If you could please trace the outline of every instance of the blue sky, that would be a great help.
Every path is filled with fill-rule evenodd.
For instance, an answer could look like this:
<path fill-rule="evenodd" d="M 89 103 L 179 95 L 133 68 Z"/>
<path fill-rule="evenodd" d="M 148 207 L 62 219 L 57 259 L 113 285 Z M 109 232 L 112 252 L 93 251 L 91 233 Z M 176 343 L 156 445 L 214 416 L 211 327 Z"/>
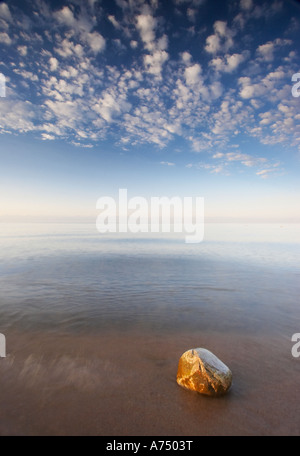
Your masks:
<path fill-rule="evenodd" d="M 13 217 L 96 217 L 96 201 L 101 196 L 117 196 L 118 188 L 128 188 L 129 196 L 204 196 L 207 219 L 214 218 L 266 220 L 300 220 L 299 158 L 300 154 L 300 98 L 292 96 L 292 75 L 300 71 L 299 43 L 300 39 L 300 4 L 291 0 L 262 1 L 252 0 L 211 1 L 205 0 L 128 0 L 20 1 L 0 2 L 0 71 L 6 78 L 6 97 L 0 98 L 0 218 L 7 219 Z"/>

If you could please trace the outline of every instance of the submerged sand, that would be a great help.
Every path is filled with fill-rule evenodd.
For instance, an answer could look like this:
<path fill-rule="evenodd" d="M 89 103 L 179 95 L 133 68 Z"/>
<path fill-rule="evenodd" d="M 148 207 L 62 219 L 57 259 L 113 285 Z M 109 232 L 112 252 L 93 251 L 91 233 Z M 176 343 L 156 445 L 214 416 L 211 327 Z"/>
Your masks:
<path fill-rule="evenodd" d="M 7 336 L 7 357 L 0 359 L 0 435 L 83 435 L 128 436 L 152 435 L 161 436 L 244 435 L 298 435 L 300 431 L 300 360 L 291 356 L 291 341 L 285 335 L 273 337 L 262 334 L 242 334 L 237 331 L 231 334 L 209 332 L 151 331 L 124 330 L 112 331 L 106 329 L 100 333 L 94 332 L 88 335 L 83 333 L 20 332 L 8 331 Z M 233 374 L 233 386 L 225 397 L 212 398 L 184 390 L 176 384 L 176 376 L 178 361 L 182 353 L 188 349 L 201 346 L 210 350 L 229 366 Z"/>

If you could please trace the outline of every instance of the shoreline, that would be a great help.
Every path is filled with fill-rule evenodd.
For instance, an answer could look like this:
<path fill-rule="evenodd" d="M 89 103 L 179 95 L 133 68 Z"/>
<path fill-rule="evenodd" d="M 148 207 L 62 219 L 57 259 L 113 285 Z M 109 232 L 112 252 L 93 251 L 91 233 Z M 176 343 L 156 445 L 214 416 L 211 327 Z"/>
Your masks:
<path fill-rule="evenodd" d="M 100 334 L 32 332 L 21 332 L 9 331 L 7 335 L 8 344 L 7 357 L 0 360 L 0 435 L 48 435 L 159 436 L 246 435 L 298 435 L 300 430 L 299 415 L 300 407 L 295 400 L 300 389 L 299 385 L 300 363 L 290 355 L 290 340 L 283 336 L 279 341 L 278 335 L 226 333 L 174 331 L 156 332 L 133 329 L 116 333 L 107 329 Z M 201 345 L 210 350 L 230 367 L 233 373 L 233 383 L 230 391 L 225 397 L 211 398 L 179 388 L 176 382 L 176 373 L 179 359 L 184 350 Z"/>

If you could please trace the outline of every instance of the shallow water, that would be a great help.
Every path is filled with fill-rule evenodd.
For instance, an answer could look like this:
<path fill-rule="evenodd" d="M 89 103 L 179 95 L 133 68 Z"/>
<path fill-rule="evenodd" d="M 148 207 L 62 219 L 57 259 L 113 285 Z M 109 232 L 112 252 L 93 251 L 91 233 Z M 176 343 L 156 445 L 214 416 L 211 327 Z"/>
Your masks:
<path fill-rule="evenodd" d="M 204 242 L 197 244 L 186 244 L 181 236 L 160 236 L 100 235 L 93 225 L 51 224 L 0 224 L 0 330 L 7 338 L 7 357 L 0 360 L 0 434 L 188 435 L 300 434 L 300 423 L 297 399 L 300 388 L 300 358 L 293 358 L 291 336 L 300 331 L 299 298 L 299 260 L 300 234 L 299 225 L 206 224 Z M 215 400 L 182 390 L 176 383 L 177 360 L 186 349 L 202 346 L 211 350 L 233 370 L 233 387 L 228 396 Z"/>

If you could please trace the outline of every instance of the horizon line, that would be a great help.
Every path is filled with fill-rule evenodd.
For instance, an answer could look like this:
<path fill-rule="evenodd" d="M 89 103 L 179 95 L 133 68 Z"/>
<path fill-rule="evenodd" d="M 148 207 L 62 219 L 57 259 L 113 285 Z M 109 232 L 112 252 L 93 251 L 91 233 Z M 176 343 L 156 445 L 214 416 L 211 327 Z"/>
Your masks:
<path fill-rule="evenodd" d="M 0 216 L 0 223 L 73 223 L 96 224 L 97 217 L 81 216 Z M 296 218 L 286 217 L 282 218 L 276 217 L 273 218 L 269 217 L 231 217 L 212 216 L 208 217 L 204 217 L 204 223 L 282 223 L 300 223 L 300 218 L 294 217 Z"/>

